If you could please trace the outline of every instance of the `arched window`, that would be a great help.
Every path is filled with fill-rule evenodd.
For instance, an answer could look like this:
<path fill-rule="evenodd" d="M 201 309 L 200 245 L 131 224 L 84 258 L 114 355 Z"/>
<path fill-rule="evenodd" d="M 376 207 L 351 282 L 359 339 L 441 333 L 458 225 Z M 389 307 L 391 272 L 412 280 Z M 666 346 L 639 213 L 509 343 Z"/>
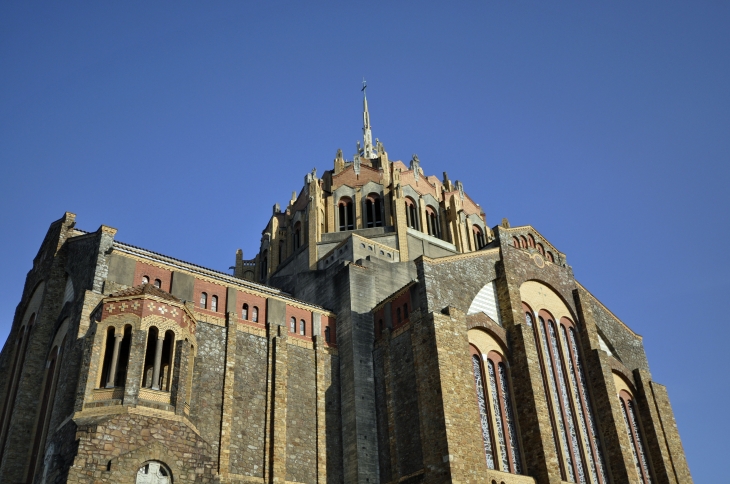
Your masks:
<path fill-rule="evenodd" d="M 254 322 L 258 322 L 258 307 L 256 306 L 254 306 L 252 312 L 252 321 Z"/>
<path fill-rule="evenodd" d="M 515 237 L 513 237 L 513 245 L 515 248 L 519 248 L 520 246 L 520 244 L 519 239 L 518 239 Z"/>
<path fill-rule="evenodd" d="M 536 247 L 539 253 L 544 256 L 545 255 L 545 251 L 543 246 L 541 243 L 537 243 Z"/>
<path fill-rule="evenodd" d="M 131 325 L 126 325 L 123 331 L 118 331 L 113 327 L 109 327 L 107 330 L 101 376 L 99 383 L 99 388 L 104 388 L 125 387 L 127 369 L 130 351 L 132 331 Z"/>
<path fill-rule="evenodd" d="M 300 320 L 299 333 L 301 335 L 306 335 L 306 324 L 304 319 Z"/>
<path fill-rule="evenodd" d="M 30 339 L 36 316 L 36 314 L 32 312 L 26 324 L 22 325 L 15 338 L 13 364 L 9 375 L 10 381 L 6 391 L 2 417 L 0 421 L 0 462 L 2 461 L 9 427 L 12 416 L 17 395 L 20 377 L 24 367 L 25 359 Z M 34 294 L 38 292 L 42 285 L 39 285 Z"/>
<path fill-rule="evenodd" d="M 244 303 L 242 309 L 242 319 L 244 320 L 248 320 L 249 307 L 248 304 Z"/>
<path fill-rule="evenodd" d="M 382 206 L 380 196 L 375 193 L 370 193 L 366 199 L 365 204 L 365 210 L 367 221 L 366 226 L 369 228 L 382 226 Z"/>
<path fill-rule="evenodd" d="M 546 258 L 549 262 L 554 263 L 554 258 L 553 254 L 549 251 L 547 252 L 546 253 Z"/>
<path fill-rule="evenodd" d="M 523 236 L 521 236 L 520 239 L 520 247 L 524 249 L 525 248 L 527 248 L 527 239 Z"/>
<path fill-rule="evenodd" d="M 136 484 L 172 484 L 172 476 L 170 471 L 163 463 L 156 461 L 149 461 L 142 465 L 142 466 L 138 471 L 136 477 Z"/>
<path fill-rule="evenodd" d="M 535 246 L 535 240 L 532 234 L 528 234 L 528 238 L 527 241 L 528 247 L 530 247 L 534 248 Z"/>
<path fill-rule="evenodd" d="M 396 318 L 397 324 L 401 324 L 402 320 L 401 314 L 401 310 L 402 309 L 398 308 L 396 310 Z"/>
<path fill-rule="evenodd" d="M 354 230 L 354 221 L 353 204 L 352 200 L 348 197 L 342 197 L 338 204 L 339 226 L 339 231 Z"/>
<path fill-rule="evenodd" d="M 485 246 L 486 244 L 484 235 L 480 227 L 476 225 L 473 225 L 472 229 L 473 229 L 475 243 L 476 245 L 476 249 L 478 250 Z"/>
<path fill-rule="evenodd" d="M 39 467 L 39 457 L 45 444 L 53 401 L 55 394 L 58 381 L 60 362 L 65 341 L 65 335 L 62 342 L 51 350 L 46 363 L 44 380 L 40 403 L 40 410 L 36 427 L 35 437 L 33 441 L 29 471 L 29 482 L 35 481 L 35 474 Z"/>
<path fill-rule="evenodd" d="M 294 333 L 296 332 L 296 319 L 295 317 L 291 317 L 290 319 L 289 332 Z"/>
<path fill-rule="evenodd" d="M 293 240 L 293 246 L 294 250 L 297 250 L 301 245 L 301 222 L 296 222 L 295 227 L 294 225 Z"/>
<path fill-rule="evenodd" d="M 332 342 L 331 341 L 331 334 L 330 329 L 329 327 L 325 327 L 324 336 L 325 334 L 325 341 L 328 343 Z"/>
<path fill-rule="evenodd" d="M 142 284 L 148 284 L 149 282 L 149 277 L 145 275 L 142 278 Z"/>
<path fill-rule="evenodd" d="M 408 305 L 406 302 L 404 305 L 403 319 L 406 320 L 408 320 L 409 314 Z"/>
<path fill-rule="evenodd" d="M 379 334 L 383 334 L 382 333 L 384 329 L 384 324 L 383 319 L 379 319 L 378 326 L 379 330 Z"/>
<path fill-rule="evenodd" d="M 488 469 L 497 469 L 503 472 L 522 474 L 522 466 L 509 382 L 510 380 L 508 366 L 504 356 L 496 351 L 490 351 L 486 358 L 475 346 L 470 345 L 473 372 L 481 424 L 486 461 Z"/>
<path fill-rule="evenodd" d="M 285 241 L 281 240 L 279 243 L 278 255 L 279 259 L 279 263 L 281 263 L 285 258 Z"/>
<path fill-rule="evenodd" d="M 200 307 L 207 310 L 208 296 L 206 292 L 202 292 L 201 294 L 200 301 Z"/>
<path fill-rule="evenodd" d="M 426 206 L 426 217 L 428 234 L 432 236 L 439 237 L 441 232 L 438 217 L 436 210 L 429 206 Z"/>
<path fill-rule="evenodd" d="M 169 330 L 164 333 L 160 332 L 157 327 L 151 326 L 148 331 L 148 337 L 144 363 L 143 387 L 161 391 L 169 391 L 171 387 L 172 367 L 175 338 L 174 332 Z"/>
<path fill-rule="evenodd" d="M 155 279 L 154 284 L 155 287 L 157 288 L 161 288 L 162 282 L 160 279 Z"/>
<path fill-rule="evenodd" d="M 632 446 L 632 451 L 634 463 L 641 483 L 648 484 L 652 483 L 647 459 L 648 459 L 643 443 L 641 430 L 635 402 L 632 395 L 623 389 L 619 395 L 624 420 L 627 433 Z"/>
<path fill-rule="evenodd" d="M 260 279 L 264 282 L 268 274 L 268 251 L 265 250 L 262 255 L 262 259 L 260 267 Z"/>
<path fill-rule="evenodd" d="M 605 462 L 596 423 L 593 414 L 588 385 L 580 354 L 578 336 L 573 323 L 564 316 L 558 325 L 547 311 L 541 310 L 538 316 L 538 324 L 534 325 L 535 336 L 539 343 L 541 362 L 548 380 L 545 384 L 554 413 L 567 475 L 567 480 L 574 482 L 592 482 L 603 484 L 608 482 Z M 585 453 L 580 451 L 585 448 Z"/>
<path fill-rule="evenodd" d="M 214 295 L 213 295 L 211 299 L 211 309 L 213 312 L 217 312 L 218 306 L 218 296 Z"/>
<path fill-rule="evenodd" d="M 418 221 L 418 210 L 416 205 L 414 201 L 410 198 L 405 198 L 406 221 L 408 227 L 418 230 L 419 226 Z"/>

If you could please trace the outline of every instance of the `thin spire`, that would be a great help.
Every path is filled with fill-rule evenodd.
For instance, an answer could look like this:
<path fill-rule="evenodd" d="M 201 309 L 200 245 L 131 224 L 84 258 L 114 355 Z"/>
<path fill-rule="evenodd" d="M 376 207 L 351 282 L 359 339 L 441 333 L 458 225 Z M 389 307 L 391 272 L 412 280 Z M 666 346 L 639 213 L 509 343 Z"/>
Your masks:
<path fill-rule="evenodd" d="M 364 138 L 363 155 L 365 159 L 372 159 L 377 156 L 373 147 L 369 113 L 366 93 L 367 85 L 365 80 L 363 77 L 363 86 L 361 90 L 363 93 L 363 134 Z"/>

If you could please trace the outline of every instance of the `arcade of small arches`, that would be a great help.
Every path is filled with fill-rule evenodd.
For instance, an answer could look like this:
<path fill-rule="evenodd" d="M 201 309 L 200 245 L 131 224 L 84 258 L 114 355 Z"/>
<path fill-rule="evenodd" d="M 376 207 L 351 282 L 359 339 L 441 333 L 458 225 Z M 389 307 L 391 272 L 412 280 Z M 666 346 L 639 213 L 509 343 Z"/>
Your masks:
<path fill-rule="evenodd" d="M 96 388 L 106 390 L 123 389 L 127 386 L 130 361 L 136 356 L 143 361 L 140 388 L 169 394 L 173 385 L 175 356 L 176 351 L 184 351 L 187 347 L 188 365 L 186 385 L 189 399 L 192 382 L 192 374 L 196 349 L 194 337 L 181 329 L 174 323 L 168 320 L 140 324 L 139 319 L 133 316 L 118 316 L 99 324 L 97 340 L 101 347 L 96 384 Z M 133 343 L 133 336 L 135 328 L 146 332 L 144 347 L 135 347 Z M 169 398 L 160 400 L 169 403 Z M 126 318 L 126 321 L 121 321 L 117 318 Z M 111 398 L 118 398 L 115 394 Z"/>
<path fill-rule="evenodd" d="M 513 247 L 521 249 L 536 249 L 548 262 L 555 263 L 555 257 L 551 251 L 545 249 L 543 243 L 537 242 L 532 234 L 528 234 L 526 238 L 524 235 L 520 236 L 513 236 L 512 241 Z"/>

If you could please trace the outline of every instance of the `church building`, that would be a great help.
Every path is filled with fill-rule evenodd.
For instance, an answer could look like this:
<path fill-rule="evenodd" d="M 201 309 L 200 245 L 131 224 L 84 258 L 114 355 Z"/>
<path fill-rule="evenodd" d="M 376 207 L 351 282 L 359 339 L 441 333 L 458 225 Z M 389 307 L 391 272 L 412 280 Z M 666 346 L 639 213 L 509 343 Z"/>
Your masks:
<path fill-rule="evenodd" d="M 262 234 L 258 255 L 246 260 L 239 249 L 231 275 L 118 241 L 116 229 L 103 225 L 93 233 L 77 228 L 75 214 L 68 212 L 51 225 L 28 274 L 8 338 L 0 354 L 0 483 L 36 484 L 331 483 L 640 484 L 692 482 L 666 388 L 653 380 L 641 338 L 574 278 L 567 256 L 531 226 L 512 227 L 506 219 L 490 227 L 483 208 L 468 195 L 462 182 L 426 174 L 416 154 L 407 162 L 390 160 L 382 142 L 373 140 L 367 98 L 363 96 L 363 140 L 349 160 L 338 149 L 332 169 L 306 173 L 303 186 L 283 209 L 277 203 Z"/>

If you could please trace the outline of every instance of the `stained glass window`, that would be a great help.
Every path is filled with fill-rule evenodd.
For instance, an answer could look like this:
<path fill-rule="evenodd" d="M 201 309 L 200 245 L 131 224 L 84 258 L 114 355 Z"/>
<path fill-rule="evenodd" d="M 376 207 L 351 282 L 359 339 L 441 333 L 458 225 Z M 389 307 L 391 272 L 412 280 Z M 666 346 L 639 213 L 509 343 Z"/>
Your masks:
<path fill-rule="evenodd" d="M 492 399 L 492 408 L 495 415 L 498 446 L 501 458 L 501 470 L 508 472 L 510 468 L 509 463 L 506 446 L 505 435 L 502 420 L 502 414 L 498 397 L 495 372 L 493 363 L 491 360 L 487 360 L 488 364 L 489 380 Z"/>
<path fill-rule="evenodd" d="M 492 447 L 492 441 L 489 420 L 489 416 L 487 412 L 487 403 L 484 391 L 483 376 L 479 356 L 473 354 L 472 362 L 476 388 L 477 398 L 479 408 L 482 432 L 487 465 L 489 469 L 495 469 L 494 457 Z"/>
<path fill-rule="evenodd" d="M 632 444 L 632 453 L 638 476 L 642 483 L 647 484 L 651 484 L 651 480 L 646 453 L 644 447 L 638 422 L 638 418 L 636 412 L 634 400 L 627 395 L 626 392 L 622 391 L 623 396 L 620 397 L 622 409 L 627 431 Z"/>

